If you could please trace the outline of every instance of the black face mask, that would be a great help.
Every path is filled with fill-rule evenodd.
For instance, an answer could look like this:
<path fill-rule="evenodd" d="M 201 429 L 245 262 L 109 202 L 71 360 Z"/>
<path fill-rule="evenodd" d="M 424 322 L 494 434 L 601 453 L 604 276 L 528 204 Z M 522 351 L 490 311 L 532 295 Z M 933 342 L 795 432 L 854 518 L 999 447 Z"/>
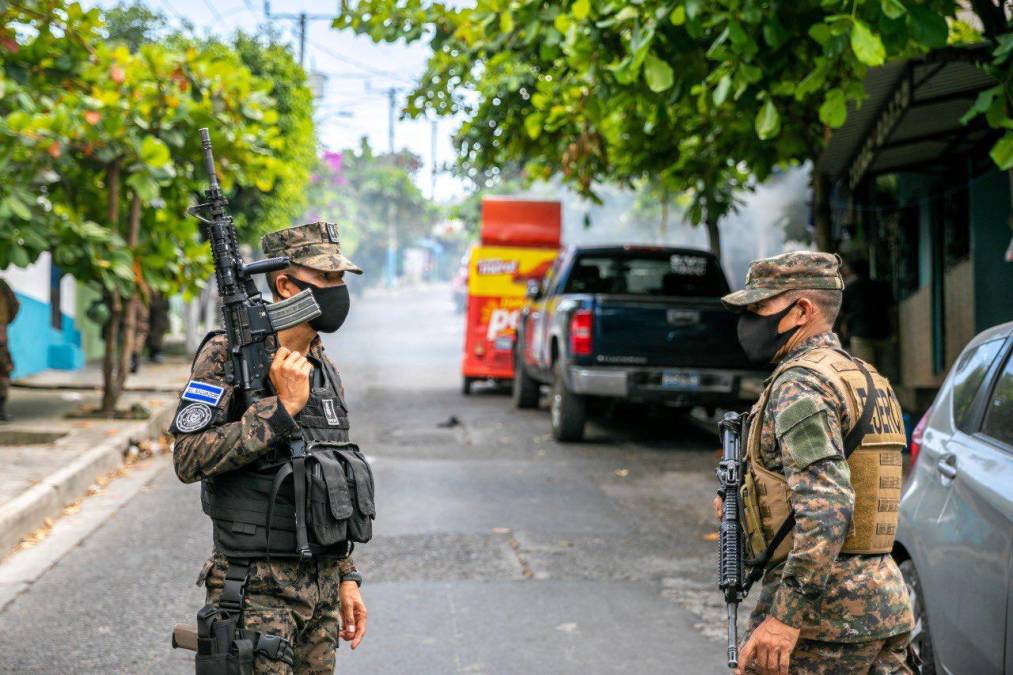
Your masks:
<path fill-rule="evenodd" d="M 322 312 L 320 316 L 310 321 L 310 325 L 314 330 L 324 333 L 332 333 L 338 330 L 344 322 L 350 309 L 350 296 L 346 285 L 322 287 L 289 276 L 290 281 L 301 290 L 310 288 L 314 298 Z"/>
<path fill-rule="evenodd" d="M 794 302 L 782 311 L 772 315 L 761 315 L 748 311 L 741 314 L 738 321 L 737 332 L 739 341 L 750 361 L 757 364 L 764 364 L 771 363 L 777 353 L 802 326 L 797 326 L 783 333 L 778 333 L 777 327 L 782 318 L 794 307 Z"/>

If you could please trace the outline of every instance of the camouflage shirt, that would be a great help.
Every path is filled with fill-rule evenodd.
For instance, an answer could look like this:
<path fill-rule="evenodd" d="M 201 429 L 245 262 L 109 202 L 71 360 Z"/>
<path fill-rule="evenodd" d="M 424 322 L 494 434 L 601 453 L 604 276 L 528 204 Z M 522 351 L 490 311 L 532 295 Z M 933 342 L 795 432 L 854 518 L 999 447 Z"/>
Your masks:
<path fill-rule="evenodd" d="M 188 433 L 178 429 L 179 413 L 170 428 L 175 440 L 173 454 L 176 473 L 182 482 L 191 483 L 241 467 L 272 451 L 276 443 L 287 436 L 295 427 L 295 423 L 276 396 L 265 397 L 244 410 L 235 396 L 234 387 L 225 382 L 225 367 L 228 357 L 227 338 L 222 334 L 208 340 L 195 359 L 191 374 L 191 382 L 205 383 L 222 389 L 219 400 L 212 408 L 212 417 L 205 428 Z M 316 337 L 311 344 L 308 356 L 320 362 L 326 359 L 320 339 Z M 342 574 L 355 571 L 355 565 L 350 557 L 342 561 Z M 188 400 L 180 400 L 180 414 L 189 404 Z"/>
<path fill-rule="evenodd" d="M 753 618 L 754 626 L 768 614 L 789 625 L 801 628 L 801 638 L 838 642 L 860 642 L 881 639 L 912 630 L 914 624 L 905 583 L 891 555 L 839 555 L 849 531 L 855 500 L 848 463 L 845 459 L 843 437 L 852 424 L 843 396 L 827 381 L 808 368 L 788 368 L 774 383 L 760 431 L 761 460 L 767 469 L 784 474 L 787 481 L 796 518 L 793 547 L 786 561 L 767 573 Z M 810 337 L 784 357 L 791 360 L 816 347 L 841 347 L 836 335 L 830 332 Z M 800 422 L 794 412 L 803 407 L 809 412 Z"/>

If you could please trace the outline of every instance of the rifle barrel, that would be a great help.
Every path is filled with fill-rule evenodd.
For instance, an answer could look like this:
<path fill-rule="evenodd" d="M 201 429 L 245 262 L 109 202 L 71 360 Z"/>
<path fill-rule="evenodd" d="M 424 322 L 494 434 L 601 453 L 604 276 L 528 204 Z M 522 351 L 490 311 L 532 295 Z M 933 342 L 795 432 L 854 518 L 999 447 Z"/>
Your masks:
<path fill-rule="evenodd" d="M 208 128 L 201 128 L 199 131 L 206 170 L 209 176 L 209 180 L 211 191 L 215 191 L 219 189 L 219 185 L 217 179 L 209 132 Z"/>

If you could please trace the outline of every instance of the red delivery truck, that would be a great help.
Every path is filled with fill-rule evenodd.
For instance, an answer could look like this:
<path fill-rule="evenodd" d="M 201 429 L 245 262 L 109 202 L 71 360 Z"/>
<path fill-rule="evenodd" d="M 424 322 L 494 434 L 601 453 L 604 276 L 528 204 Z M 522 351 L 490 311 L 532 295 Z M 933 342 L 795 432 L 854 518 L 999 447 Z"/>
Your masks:
<path fill-rule="evenodd" d="M 511 380 L 513 376 L 513 347 L 519 313 L 524 304 L 529 279 L 542 280 L 558 253 L 561 235 L 561 204 L 556 201 L 533 201 L 498 197 L 483 199 L 480 244 L 472 250 L 469 262 L 465 340 L 462 364 L 462 392 L 469 395 L 473 381 L 482 380 Z"/>

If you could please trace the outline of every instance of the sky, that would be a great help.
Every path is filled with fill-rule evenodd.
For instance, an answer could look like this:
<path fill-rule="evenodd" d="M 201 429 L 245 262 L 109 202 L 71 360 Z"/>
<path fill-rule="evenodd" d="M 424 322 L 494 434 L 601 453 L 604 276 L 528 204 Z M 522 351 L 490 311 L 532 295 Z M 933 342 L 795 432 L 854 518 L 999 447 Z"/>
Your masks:
<path fill-rule="evenodd" d="M 423 72 L 428 53 L 425 44 L 375 44 L 367 38 L 331 28 L 329 17 L 336 11 L 338 0 L 276 0 L 270 4 L 271 21 L 291 43 L 298 59 L 298 21 L 275 15 L 297 15 L 302 12 L 321 18 L 307 21 L 305 64 L 307 71 L 324 77 L 323 96 L 317 103 L 317 134 L 325 149 L 338 150 L 358 146 L 360 137 L 366 136 L 375 150 L 385 152 L 389 149 L 389 90 L 393 88 L 398 109 L 404 106 L 406 94 L 417 77 Z M 267 20 L 264 0 L 142 0 L 149 7 L 166 15 L 175 24 L 184 18 L 190 21 L 197 31 L 229 36 L 239 28 L 252 33 Z M 431 120 L 400 120 L 395 117 L 394 142 L 396 151 L 407 148 L 422 158 L 424 165 L 415 178 L 424 195 L 434 196 L 431 184 L 433 161 Z M 457 123 L 446 119 L 437 121 L 435 163 L 439 167 L 454 161 L 451 134 Z M 463 183 L 442 171 L 436 175 L 435 198 L 440 201 L 451 200 L 464 194 Z M 115 0 L 86 0 L 82 4 L 110 7 L 119 3 Z"/>

